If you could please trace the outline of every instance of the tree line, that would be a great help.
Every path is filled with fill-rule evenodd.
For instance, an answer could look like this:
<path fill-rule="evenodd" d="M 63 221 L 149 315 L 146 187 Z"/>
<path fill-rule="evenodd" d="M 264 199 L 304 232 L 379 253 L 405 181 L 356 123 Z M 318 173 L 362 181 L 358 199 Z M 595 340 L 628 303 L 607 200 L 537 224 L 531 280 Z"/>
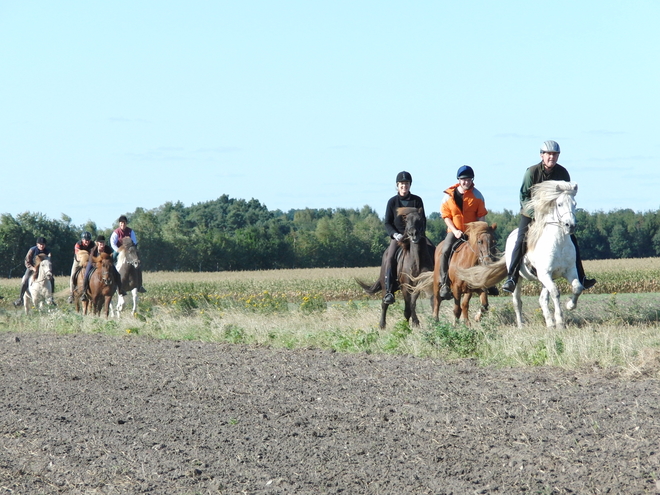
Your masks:
<path fill-rule="evenodd" d="M 150 271 L 211 271 L 298 268 L 378 266 L 388 242 L 382 220 L 370 206 L 359 209 L 333 209 L 269 210 L 255 198 L 248 201 L 223 195 L 217 199 L 188 206 L 170 202 L 151 210 L 140 208 L 126 214 L 138 237 L 140 253 L 144 268 Z M 627 209 L 606 212 L 578 212 L 577 234 L 583 259 L 639 258 L 660 256 L 660 217 L 657 211 L 639 212 Z M 100 229 L 91 221 L 81 225 L 72 224 L 71 218 L 65 215 L 59 220 L 50 219 L 40 213 L 25 212 L 15 216 L 4 214 L 0 216 L 0 275 L 8 277 L 21 276 L 24 270 L 23 260 L 28 249 L 35 244 L 36 237 L 44 235 L 53 254 L 56 274 L 68 274 L 73 254 L 73 247 L 83 231 L 109 236 L 114 228 Z M 487 222 L 497 224 L 498 248 L 503 251 L 506 237 L 518 224 L 518 212 L 506 210 L 487 214 Z M 444 239 L 447 227 L 437 211 L 428 215 L 427 236 L 436 244 Z"/>

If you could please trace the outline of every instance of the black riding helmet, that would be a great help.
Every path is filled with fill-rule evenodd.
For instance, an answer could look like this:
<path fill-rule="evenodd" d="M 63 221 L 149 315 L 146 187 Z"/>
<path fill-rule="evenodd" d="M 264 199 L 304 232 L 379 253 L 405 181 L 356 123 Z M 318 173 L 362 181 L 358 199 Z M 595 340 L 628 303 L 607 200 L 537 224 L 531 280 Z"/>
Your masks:
<path fill-rule="evenodd" d="M 412 177 L 410 173 L 406 171 L 401 171 L 403 172 L 399 172 L 396 178 L 396 183 L 403 182 L 408 182 L 412 183 Z"/>
<path fill-rule="evenodd" d="M 92 236 L 90 232 L 86 231 L 84 232 L 83 232 L 81 236 L 81 240 L 85 240 L 90 241 L 92 240 Z"/>

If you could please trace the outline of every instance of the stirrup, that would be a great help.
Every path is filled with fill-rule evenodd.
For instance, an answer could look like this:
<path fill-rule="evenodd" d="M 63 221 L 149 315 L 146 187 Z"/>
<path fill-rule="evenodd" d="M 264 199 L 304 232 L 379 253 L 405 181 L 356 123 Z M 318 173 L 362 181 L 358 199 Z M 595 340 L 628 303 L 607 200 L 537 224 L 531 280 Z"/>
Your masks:
<path fill-rule="evenodd" d="M 503 290 L 507 292 L 512 293 L 514 292 L 516 285 L 516 283 L 514 279 L 510 277 L 505 282 L 502 287 Z"/>

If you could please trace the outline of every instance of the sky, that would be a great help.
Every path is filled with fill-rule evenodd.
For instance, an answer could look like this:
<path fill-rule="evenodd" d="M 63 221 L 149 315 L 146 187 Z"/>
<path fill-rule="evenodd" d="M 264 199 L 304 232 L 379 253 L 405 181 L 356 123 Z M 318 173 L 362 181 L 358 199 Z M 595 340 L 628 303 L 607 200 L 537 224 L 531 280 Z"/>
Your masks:
<path fill-rule="evenodd" d="M 491 211 L 519 210 L 518 193 L 525 169 L 539 161 L 540 143 L 551 138 L 561 145 L 560 161 L 579 185 L 578 206 L 592 212 L 629 208 L 639 212 L 660 209 L 660 147 L 657 118 L 660 113 L 659 2 L 655 1 L 423 1 L 169 1 L 57 2 L 0 0 L 0 213 L 38 212 L 56 220 L 68 215 L 75 226 L 92 221 L 100 228 L 110 228 L 119 215 L 179 201 L 188 206 L 222 196 L 258 200 L 270 210 L 372 207 L 382 218 L 387 200 L 395 194 L 395 175 L 404 169 L 413 175 L 412 192 L 423 198 L 427 212 L 438 211 L 444 189 L 455 183 L 457 169 L 466 163 L 475 169 L 475 182 Z"/>

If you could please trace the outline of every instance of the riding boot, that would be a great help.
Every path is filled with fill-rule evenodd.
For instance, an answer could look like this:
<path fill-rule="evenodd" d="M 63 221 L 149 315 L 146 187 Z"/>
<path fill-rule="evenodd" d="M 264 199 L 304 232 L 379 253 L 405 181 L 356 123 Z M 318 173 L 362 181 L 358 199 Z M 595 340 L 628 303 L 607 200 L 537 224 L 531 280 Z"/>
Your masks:
<path fill-rule="evenodd" d="M 523 215 L 521 215 L 519 226 L 518 235 L 512 254 L 511 261 L 508 272 L 508 276 L 502 287 L 504 291 L 511 293 L 514 291 L 519 279 L 519 271 L 526 249 L 526 235 L 532 219 Z"/>
<path fill-rule="evenodd" d="M 24 303 L 24 295 L 27 290 L 29 282 L 29 277 L 24 277 L 22 283 L 19 298 L 13 303 L 15 307 L 22 306 Z"/>
<path fill-rule="evenodd" d="M 443 255 L 441 258 L 440 279 L 441 283 L 441 287 L 439 296 L 441 300 L 450 300 L 453 296 L 448 275 L 448 266 L 449 262 L 448 258 Z"/>
<path fill-rule="evenodd" d="M 571 234 L 571 239 L 574 245 L 576 253 L 576 267 L 578 275 L 578 279 L 583 286 L 585 290 L 591 288 L 598 282 L 594 279 L 587 279 L 582 262 L 578 246 L 577 245 L 577 240 L 575 236 Z"/>

